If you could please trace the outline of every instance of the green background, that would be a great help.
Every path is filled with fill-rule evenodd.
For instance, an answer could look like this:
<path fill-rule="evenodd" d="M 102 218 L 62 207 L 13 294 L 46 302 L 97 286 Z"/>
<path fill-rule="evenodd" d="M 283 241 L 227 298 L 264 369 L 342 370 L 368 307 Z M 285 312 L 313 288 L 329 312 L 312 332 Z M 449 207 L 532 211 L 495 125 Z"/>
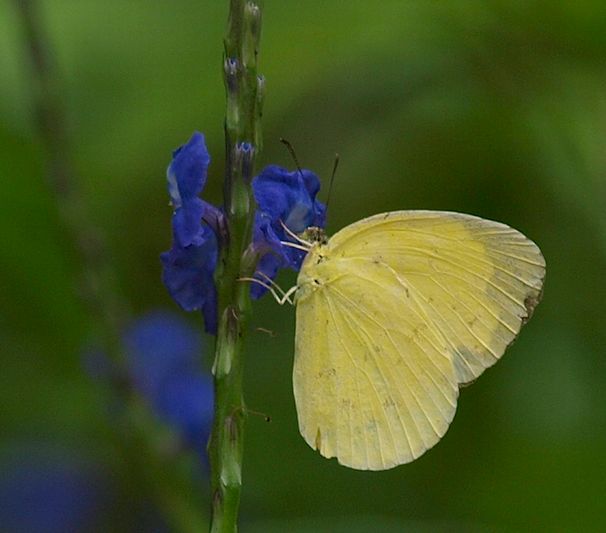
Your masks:
<path fill-rule="evenodd" d="M 381 473 L 350 471 L 313 453 L 298 434 L 291 385 L 294 313 L 266 298 L 255 305 L 254 325 L 276 331 L 276 338 L 251 334 L 246 355 L 246 398 L 250 408 L 272 415 L 271 424 L 252 416 L 247 427 L 241 531 L 603 531 L 606 527 L 606 312 L 606 5 L 603 1 L 563 2 L 503 0 L 404 1 L 266 0 L 260 66 L 268 82 L 264 121 L 265 149 L 260 162 L 293 166 L 279 136 L 293 142 L 302 165 L 317 172 L 327 184 L 335 151 L 342 156 L 329 211 L 329 234 L 369 214 L 396 209 L 440 209 L 465 212 L 505 222 L 539 243 L 547 262 L 546 293 L 532 320 L 501 362 L 461 393 L 456 419 L 440 444 L 412 464 Z M 43 0 L 44 19 L 61 73 L 76 167 L 92 221 L 107 233 L 120 287 L 136 314 L 158 308 L 176 309 L 160 282 L 159 253 L 170 246 L 171 232 L 164 173 L 172 151 L 196 129 L 205 132 L 213 161 L 204 198 L 219 203 L 223 165 L 222 123 L 224 108 L 221 56 L 228 1 Z M 82 372 L 81 353 L 93 327 L 74 295 L 74 267 L 66 251 L 52 198 L 45 187 L 42 151 L 32 123 L 30 70 L 19 24 L 11 2 L 0 3 L 0 419 L 1 451 L 33 439 L 42 447 L 63 447 L 105 466 L 120 489 L 121 514 L 129 515 L 129 495 L 143 491 L 113 458 L 105 418 L 103 393 Z M 118 517 L 106 530 L 132 530 Z M 280 284 L 290 287 L 295 277 L 286 274 Z M 187 318 L 199 326 L 197 314 Z"/>

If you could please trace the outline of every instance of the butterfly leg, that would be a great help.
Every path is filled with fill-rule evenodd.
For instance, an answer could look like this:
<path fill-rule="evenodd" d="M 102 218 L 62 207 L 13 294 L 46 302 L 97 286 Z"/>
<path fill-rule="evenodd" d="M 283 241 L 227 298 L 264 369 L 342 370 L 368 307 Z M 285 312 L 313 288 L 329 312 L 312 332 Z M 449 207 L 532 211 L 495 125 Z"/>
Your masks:
<path fill-rule="evenodd" d="M 293 305 L 292 299 L 291 301 L 290 296 L 296 289 L 296 286 L 291 288 L 287 293 L 270 277 L 261 271 L 257 271 L 256 275 L 260 276 L 265 279 L 268 284 L 272 286 L 281 297 L 278 301 L 279 304 L 282 305 L 287 302 Z"/>
<path fill-rule="evenodd" d="M 286 241 L 280 241 L 281 244 L 285 246 L 301 250 L 307 252 L 309 252 L 309 248 L 303 245 Z"/>
<path fill-rule="evenodd" d="M 243 277 L 238 279 L 238 281 L 247 281 L 252 283 L 256 283 L 262 286 L 267 289 L 274 298 L 279 305 L 283 305 L 288 302 L 289 304 L 294 305 L 294 304 L 290 297 L 296 290 L 297 286 L 292 287 L 286 292 L 282 289 L 274 282 L 269 277 L 268 280 L 271 284 L 271 285 L 263 281 L 253 277 Z"/>
<path fill-rule="evenodd" d="M 283 297 L 283 301 L 288 301 L 291 305 L 295 305 L 294 304 L 290 298 L 290 296 L 294 294 L 298 289 L 299 288 L 296 284 L 289 289 L 285 293 Z"/>

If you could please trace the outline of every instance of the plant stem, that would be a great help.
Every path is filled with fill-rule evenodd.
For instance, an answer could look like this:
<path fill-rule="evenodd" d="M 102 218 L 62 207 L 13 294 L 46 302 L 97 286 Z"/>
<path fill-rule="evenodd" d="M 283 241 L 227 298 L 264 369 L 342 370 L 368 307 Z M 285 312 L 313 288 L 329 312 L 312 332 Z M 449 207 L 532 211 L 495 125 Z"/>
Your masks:
<path fill-rule="evenodd" d="M 222 242 L 222 257 L 217 273 L 219 323 L 213 368 L 215 389 L 215 415 L 209 449 L 211 467 L 212 511 L 211 531 L 217 533 L 229 533 L 237 531 L 237 521 L 241 490 L 244 421 L 246 415 L 242 389 L 243 339 L 250 312 L 249 286 L 237 279 L 252 274 L 255 263 L 245 252 L 250 242 L 254 215 L 254 199 L 251 186 L 255 159 L 260 149 L 260 123 L 264 81 L 257 74 L 257 55 L 261 25 L 261 9 L 257 1 L 231 0 L 226 38 L 224 63 L 227 106 L 225 124 L 226 148 L 226 169 L 224 193 L 224 204 L 228 228 L 228 242 Z"/>

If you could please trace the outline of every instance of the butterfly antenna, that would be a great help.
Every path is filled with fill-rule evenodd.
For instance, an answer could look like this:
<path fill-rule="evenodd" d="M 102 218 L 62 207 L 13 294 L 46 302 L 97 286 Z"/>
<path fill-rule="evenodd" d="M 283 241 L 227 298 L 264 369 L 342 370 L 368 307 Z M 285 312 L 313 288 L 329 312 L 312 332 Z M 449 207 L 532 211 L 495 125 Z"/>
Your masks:
<path fill-rule="evenodd" d="M 339 153 L 335 153 L 335 158 L 329 184 L 329 188 L 327 196 L 326 205 L 325 203 L 326 209 L 326 211 L 328 211 L 328 207 L 331 196 L 334 181 L 338 167 L 340 159 Z"/>
<path fill-rule="evenodd" d="M 291 156 L 296 166 L 298 171 L 301 176 L 302 179 L 303 177 L 302 170 L 295 152 L 294 148 L 290 142 L 287 139 L 283 138 L 279 138 L 280 142 L 285 145 Z"/>

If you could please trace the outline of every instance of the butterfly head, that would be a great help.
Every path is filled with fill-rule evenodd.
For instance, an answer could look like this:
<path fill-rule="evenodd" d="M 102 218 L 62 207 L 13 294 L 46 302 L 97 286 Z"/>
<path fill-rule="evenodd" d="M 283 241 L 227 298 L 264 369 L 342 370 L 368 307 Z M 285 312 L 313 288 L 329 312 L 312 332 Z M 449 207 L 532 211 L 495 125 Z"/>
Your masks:
<path fill-rule="evenodd" d="M 323 228 L 318 227 L 314 226 L 309 226 L 301 235 L 302 240 L 306 241 L 314 245 L 320 244 L 324 245 L 329 241 Z"/>

